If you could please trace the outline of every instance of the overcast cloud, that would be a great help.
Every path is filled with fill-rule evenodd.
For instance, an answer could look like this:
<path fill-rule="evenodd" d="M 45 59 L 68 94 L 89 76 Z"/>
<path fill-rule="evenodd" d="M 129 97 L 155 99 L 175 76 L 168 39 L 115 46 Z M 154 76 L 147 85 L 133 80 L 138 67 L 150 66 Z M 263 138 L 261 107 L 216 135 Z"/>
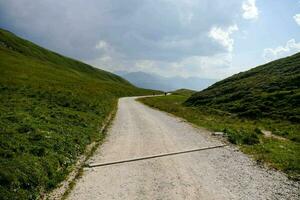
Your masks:
<path fill-rule="evenodd" d="M 97 67 L 111 71 L 119 70 L 152 72 L 167 76 L 179 75 L 184 76 L 195 76 L 211 78 L 220 78 L 232 74 L 232 56 L 235 46 L 234 36 L 240 31 L 241 19 L 248 23 L 255 23 L 261 15 L 255 0 L 141 0 L 62 0 L 8 0 L 0 0 L 0 25 L 41 45 L 66 55 L 89 63 Z"/>
<path fill-rule="evenodd" d="M 288 41 L 287 42 L 284 46 L 280 46 L 273 48 L 268 48 L 264 49 L 264 52 L 263 56 L 265 60 L 270 61 L 284 57 L 285 57 L 298 52 L 300 51 L 300 42 L 298 43 L 296 43 L 295 39 L 292 39 Z"/>

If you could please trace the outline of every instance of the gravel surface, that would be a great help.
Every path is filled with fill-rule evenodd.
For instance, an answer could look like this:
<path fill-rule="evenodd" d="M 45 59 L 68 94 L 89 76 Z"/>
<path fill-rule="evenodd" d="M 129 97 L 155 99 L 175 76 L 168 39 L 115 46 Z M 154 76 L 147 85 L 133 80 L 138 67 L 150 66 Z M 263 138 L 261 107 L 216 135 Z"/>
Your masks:
<path fill-rule="evenodd" d="M 258 166 L 249 158 L 232 145 L 226 147 L 152 159 L 92 168 L 85 168 L 82 176 L 67 198 L 79 200 L 103 199 L 107 200 L 114 199 L 135 199 L 139 200 L 170 199 L 200 199 L 204 200 L 215 199 L 246 199 L 300 199 L 300 188 L 299 183 L 288 180 L 284 174 Z M 118 112 L 105 142 L 88 162 L 93 163 L 100 163 L 131 159 L 133 158 L 205 147 L 224 144 L 220 140 L 204 129 L 196 128 L 180 119 L 160 111 L 152 109 L 138 102 L 133 98 L 121 98 L 119 102 Z"/>

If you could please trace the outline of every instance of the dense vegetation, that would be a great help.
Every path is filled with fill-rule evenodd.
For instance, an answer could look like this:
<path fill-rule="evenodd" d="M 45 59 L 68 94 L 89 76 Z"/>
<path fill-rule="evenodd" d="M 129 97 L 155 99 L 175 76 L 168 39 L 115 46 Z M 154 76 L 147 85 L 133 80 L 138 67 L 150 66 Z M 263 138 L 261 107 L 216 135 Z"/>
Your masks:
<path fill-rule="evenodd" d="M 292 56 L 274 61 L 269 63 L 235 75 L 216 83 L 208 88 L 195 94 L 187 100 L 186 105 L 197 106 L 206 106 L 236 114 L 239 116 L 253 119 L 266 118 L 286 120 L 296 123 L 300 123 L 300 53 L 299 53 Z"/>
<path fill-rule="evenodd" d="M 141 101 L 148 105 L 171 113 L 183 118 L 197 125 L 208 128 L 213 131 L 222 131 L 230 142 L 241 146 L 243 151 L 252 155 L 258 160 L 268 164 L 272 167 L 282 170 L 295 179 L 300 180 L 300 95 L 300 53 L 278 60 L 233 76 L 221 81 L 202 91 L 192 95 L 181 93 L 164 97 L 143 98 Z"/>
<path fill-rule="evenodd" d="M 0 80 L 0 199 L 37 199 L 42 192 L 50 190 L 63 180 L 71 169 L 78 156 L 84 152 L 86 145 L 94 141 L 100 141 L 103 137 L 103 133 L 99 133 L 99 128 L 111 111 L 116 107 L 117 99 L 123 96 L 152 94 L 152 91 L 137 88 L 118 76 L 95 68 L 75 60 L 68 58 L 47 50 L 20 38 L 7 31 L 0 29 L 0 69 L 1 73 Z"/>

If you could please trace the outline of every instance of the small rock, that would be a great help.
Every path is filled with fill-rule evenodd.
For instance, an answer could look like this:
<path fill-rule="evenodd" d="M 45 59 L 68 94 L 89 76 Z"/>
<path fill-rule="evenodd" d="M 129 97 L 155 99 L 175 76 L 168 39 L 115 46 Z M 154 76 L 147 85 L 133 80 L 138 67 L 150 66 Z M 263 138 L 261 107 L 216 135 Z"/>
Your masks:
<path fill-rule="evenodd" d="M 224 134 L 224 132 L 215 132 L 213 133 L 212 134 L 212 135 L 217 136 L 223 136 Z"/>

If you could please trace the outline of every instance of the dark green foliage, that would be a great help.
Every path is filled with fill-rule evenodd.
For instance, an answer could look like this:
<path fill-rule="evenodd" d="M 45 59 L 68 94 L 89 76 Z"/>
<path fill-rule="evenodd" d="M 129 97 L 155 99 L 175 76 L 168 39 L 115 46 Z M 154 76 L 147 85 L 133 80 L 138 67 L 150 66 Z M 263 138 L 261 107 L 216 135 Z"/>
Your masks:
<path fill-rule="evenodd" d="M 99 133 L 98 129 L 112 110 L 116 107 L 117 99 L 124 96 L 151 94 L 156 91 L 140 89 L 133 86 L 125 80 L 113 74 L 92 67 L 80 62 L 60 55 L 42 48 L 30 42 L 17 37 L 9 32 L 0 29 L 0 152 L 0 199 L 37 199 L 41 192 L 53 189 L 59 182 L 63 180 L 71 169 L 78 156 L 83 153 L 87 144 L 100 140 L 104 137 L 103 133 Z"/>
<path fill-rule="evenodd" d="M 255 133 L 258 134 L 263 134 L 261 130 L 260 129 L 256 127 L 254 130 Z"/>
<path fill-rule="evenodd" d="M 275 61 L 269 63 L 235 75 L 216 83 L 203 91 L 196 93 L 185 102 L 185 105 L 192 106 L 207 106 L 236 114 L 240 117 L 253 119 L 266 118 L 287 120 L 296 123 L 300 123 L 300 53 L 299 53 L 292 56 Z"/>
<path fill-rule="evenodd" d="M 250 130 L 233 130 L 225 128 L 224 130 L 223 130 L 226 135 L 228 138 L 229 142 L 233 143 L 234 144 L 238 144 L 253 145 L 259 143 L 259 138 L 257 134 L 257 133 L 249 131 Z"/>

